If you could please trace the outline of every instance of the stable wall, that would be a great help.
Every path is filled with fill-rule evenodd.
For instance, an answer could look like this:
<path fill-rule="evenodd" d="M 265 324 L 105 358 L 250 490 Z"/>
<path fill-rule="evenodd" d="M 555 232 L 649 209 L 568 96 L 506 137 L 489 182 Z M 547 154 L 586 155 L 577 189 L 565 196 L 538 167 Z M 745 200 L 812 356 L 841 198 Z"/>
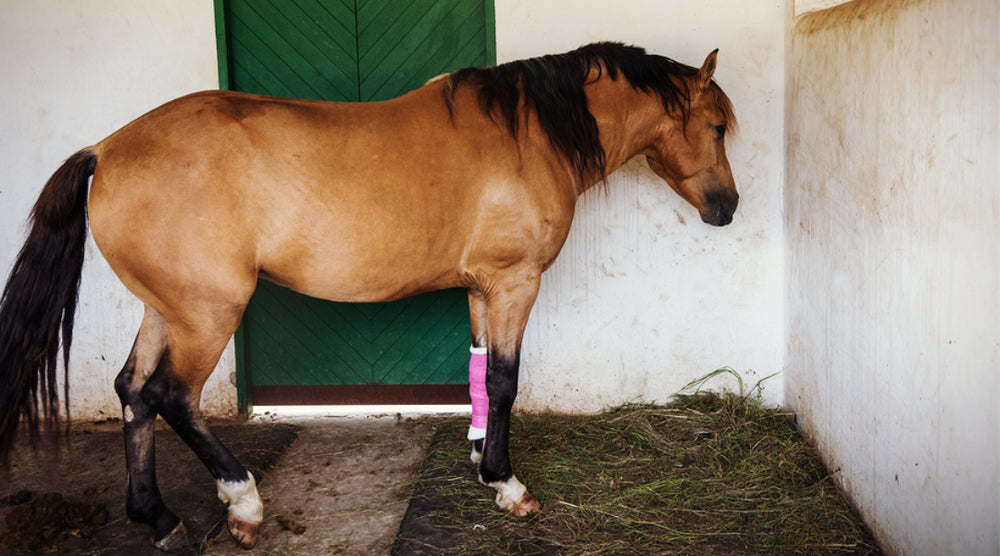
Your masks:
<path fill-rule="evenodd" d="M 4 0 L 0 5 L 0 155 L 4 170 L 0 183 L 0 273 L 4 282 L 25 237 L 27 216 L 44 183 L 67 157 L 99 140 L 155 106 L 188 92 L 218 87 L 213 0 Z M 121 416 L 121 410 L 112 382 L 126 359 L 142 317 L 142 305 L 119 283 L 92 241 L 88 239 L 71 359 L 71 415 L 82 420 Z M 211 414 L 235 414 L 237 393 L 230 378 L 235 366 L 231 348 L 206 386 L 203 407 Z"/>
<path fill-rule="evenodd" d="M 911 555 L 995 555 L 1000 553 L 1000 431 L 997 396 L 1000 392 L 1000 187 L 998 183 L 1000 78 L 1000 13 L 996 0 L 856 1 L 797 20 L 791 36 L 787 105 L 788 143 L 785 201 L 787 289 L 787 351 L 785 365 L 785 400 L 889 552 Z"/>
<path fill-rule="evenodd" d="M 720 48 L 716 79 L 732 99 L 740 122 L 740 133 L 728 142 L 727 152 L 742 200 L 730 227 L 710 227 L 639 159 L 609 177 L 606 194 L 597 187 L 580 198 L 571 233 L 556 263 L 543 275 L 541 290 L 524 336 L 518 409 L 591 412 L 628 401 L 667 401 L 690 381 L 727 364 L 743 374 L 750 384 L 781 369 L 783 337 L 781 237 L 781 188 L 783 180 L 783 108 L 786 3 L 732 0 L 701 3 L 684 0 L 579 0 L 571 3 L 528 0 L 498 0 L 496 18 L 498 62 L 565 51 L 596 40 L 616 40 L 634 44 L 693 66 L 699 67 L 711 49 Z M 764 398 L 777 405 L 783 397 L 780 376 L 764 382 Z M 735 383 L 719 381 L 710 386 L 735 388 Z"/>

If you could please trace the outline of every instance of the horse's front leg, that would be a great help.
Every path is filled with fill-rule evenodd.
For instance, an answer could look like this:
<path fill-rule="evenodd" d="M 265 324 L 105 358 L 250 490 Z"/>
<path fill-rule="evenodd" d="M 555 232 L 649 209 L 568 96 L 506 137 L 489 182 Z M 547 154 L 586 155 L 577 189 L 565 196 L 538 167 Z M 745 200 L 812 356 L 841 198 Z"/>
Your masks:
<path fill-rule="evenodd" d="M 539 510 L 541 506 L 514 474 L 509 457 L 509 439 L 511 411 L 517 393 L 520 346 L 528 315 L 537 295 L 539 272 L 516 278 L 509 289 L 497 288 L 487 300 L 488 309 L 487 322 L 488 348 L 486 382 L 488 401 L 487 427 L 480 466 L 480 481 L 497 490 L 496 502 L 499 507 L 521 517 Z"/>
<path fill-rule="evenodd" d="M 472 412 L 472 417 L 467 437 L 471 441 L 472 447 L 470 457 L 471 461 L 478 464 L 482 459 L 483 448 L 486 432 L 488 409 L 488 398 L 486 390 L 487 352 L 487 307 L 485 298 L 480 291 L 470 289 L 468 294 L 470 313 L 470 324 L 472 335 L 472 345 L 470 351 L 469 374 L 469 389 Z"/>
<path fill-rule="evenodd" d="M 509 458 L 509 438 L 511 411 L 516 396 L 519 359 L 518 349 L 511 352 L 495 350 L 488 353 L 487 379 L 486 383 L 489 400 L 487 429 L 480 466 L 480 481 L 497 490 L 496 502 L 499 507 L 520 517 L 539 510 L 541 506 L 515 476 Z"/>

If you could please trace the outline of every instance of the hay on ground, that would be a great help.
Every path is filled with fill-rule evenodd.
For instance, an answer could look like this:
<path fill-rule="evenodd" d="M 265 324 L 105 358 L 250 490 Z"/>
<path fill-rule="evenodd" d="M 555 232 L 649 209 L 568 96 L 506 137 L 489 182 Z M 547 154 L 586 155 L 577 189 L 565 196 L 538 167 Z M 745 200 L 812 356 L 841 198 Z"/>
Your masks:
<path fill-rule="evenodd" d="M 625 405 L 595 416 L 527 415 L 514 418 L 511 436 L 512 460 L 519 477 L 544 506 L 540 514 L 518 519 L 495 509 L 492 491 L 478 484 L 475 468 L 469 461 L 465 419 L 451 419 L 440 424 L 395 547 L 394 554 L 444 553 L 458 554 L 878 554 L 877 544 L 837 487 L 814 450 L 807 444 L 787 414 L 765 408 L 754 398 L 731 394 L 700 393 L 679 397 L 671 405 Z"/>

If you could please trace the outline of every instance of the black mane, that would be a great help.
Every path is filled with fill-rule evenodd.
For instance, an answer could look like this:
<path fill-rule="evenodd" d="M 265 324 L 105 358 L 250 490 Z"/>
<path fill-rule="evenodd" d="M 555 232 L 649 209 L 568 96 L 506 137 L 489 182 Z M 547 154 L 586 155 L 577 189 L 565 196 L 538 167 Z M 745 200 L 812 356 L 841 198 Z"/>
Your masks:
<path fill-rule="evenodd" d="M 588 175 L 605 174 L 606 156 L 600 141 L 598 126 L 588 107 L 584 87 L 591 69 L 606 71 L 613 80 L 620 74 L 638 91 L 658 94 L 667 113 L 684 120 L 688 119 L 691 94 L 685 81 L 672 78 L 695 76 L 699 70 L 662 56 L 649 54 L 642 48 L 611 42 L 601 42 L 588 45 L 564 54 L 552 55 L 506 63 L 495 67 L 462 69 L 446 77 L 444 95 L 450 111 L 454 108 L 454 93 L 463 82 L 476 86 L 481 110 L 493 119 L 495 112 L 505 124 L 513 137 L 517 139 L 519 124 L 518 106 L 523 99 L 529 109 L 534 109 L 541 125 L 554 147 L 564 155 L 583 180 Z M 731 118 L 731 106 L 725 95 L 720 94 L 720 105 L 727 116 Z"/>

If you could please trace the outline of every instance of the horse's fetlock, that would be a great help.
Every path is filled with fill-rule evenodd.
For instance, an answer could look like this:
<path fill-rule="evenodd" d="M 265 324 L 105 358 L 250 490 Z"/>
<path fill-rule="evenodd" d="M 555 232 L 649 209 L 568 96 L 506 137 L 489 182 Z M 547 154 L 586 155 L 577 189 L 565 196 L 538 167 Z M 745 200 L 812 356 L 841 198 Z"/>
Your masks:
<path fill-rule="evenodd" d="M 471 448 L 470 459 L 473 463 L 477 464 L 481 462 L 483 458 L 484 439 L 480 438 L 472 441 L 471 444 Z"/>
<path fill-rule="evenodd" d="M 481 462 L 479 472 L 480 482 L 486 485 L 491 486 L 506 482 L 513 477 L 513 473 L 509 471 L 495 471 L 488 469 L 484 463 Z"/>
<path fill-rule="evenodd" d="M 132 494 L 128 495 L 126 501 L 126 516 L 131 522 L 151 525 L 156 529 L 168 532 L 174 528 L 180 520 L 167 509 L 159 496 L 158 492 L 154 495 L 148 493 L 142 497 Z"/>

